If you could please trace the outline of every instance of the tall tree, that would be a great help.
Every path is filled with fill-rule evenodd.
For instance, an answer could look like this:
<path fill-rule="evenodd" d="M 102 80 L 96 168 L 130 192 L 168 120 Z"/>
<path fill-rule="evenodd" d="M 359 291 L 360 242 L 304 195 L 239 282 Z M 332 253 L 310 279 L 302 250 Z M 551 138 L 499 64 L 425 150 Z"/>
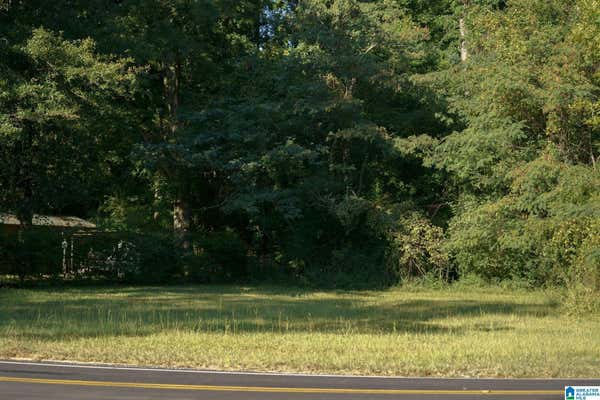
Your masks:
<path fill-rule="evenodd" d="M 469 15 L 470 62 L 451 70 L 444 80 L 444 90 L 450 89 L 451 106 L 464 122 L 466 128 L 451 134 L 437 147 L 434 162 L 451 174 L 455 184 L 454 217 L 450 222 L 450 246 L 461 268 L 489 277 L 515 276 L 539 283 L 553 279 L 559 281 L 595 251 L 584 246 L 558 249 L 570 241 L 563 241 L 565 232 L 580 237 L 582 243 L 588 240 L 585 226 L 596 224 L 598 216 L 596 201 L 598 174 L 595 164 L 599 134 L 595 113 L 599 90 L 597 75 L 599 51 L 595 40 L 583 44 L 582 39 L 599 28 L 592 21 L 598 10 L 592 12 L 593 2 L 585 0 L 572 3 L 557 1 L 527 1 L 513 0 L 504 7 L 481 5 L 472 5 Z M 566 260 L 561 267 L 547 255 L 564 252 L 580 255 Z"/>
<path fill-rule="evenodd" d="M 129 60 L 103 57 L 95 53 L 93 40 L 68 41 L 58 35 L 43 29 L 23 30 L 23 36 L 13 35 L 11 24 L 2 24 L 0 51 L 2 58 L 0 65 L 0 150 L 2 154 L 0 158 L 0 201 L 3 207 L 15 211 L 24 225 L 30 224 L 33 212 L 65 210 L 70 207 L 75 209 L 88 207 L 102 182 L 100 178 L 106 175 L 106 151 L 114 138 L 111 119 L 119 118 L 120 111 L 114 104 L 128 99 L 135 77 L 128 70 Z"/>
<path fill-rule="evenodd" d="M 395 224 L 385 225 L 383 216 L 402 202 L 408 200 L 412 191 L 420 191 L 418 177 L 429 174 L 410 156 L 396 150 L 395 138 L 407 137 L 425 127 L 440 128 L 432 110 L 427 111 L 415 94 L 418 90 L 409 78 L 409 73 L 421 69 L 426 56 L 427 31 L 414 25 L 403 9 L 392 2 L 370 3 L 343 0 L 326 3 L 315 1 L 301 2 L 295 9 L 284 11 L 278 36 L 264 43 L 259 50 L 240 57 L 229 78 L 230 82 L 189 127 L 195 140 L 190 148 L 196 160 L 204 160 L 212 171 L 215 198 L 212 202 L 222 214 L 208 223 L 216 230 L 225 223 L 234 227 L 247 241 L 263 262 L 272 262 L 288 272 L 315 276 L 319 270 L 328 278 L 372 271 L 382 266 L 387 241 L 386 232 Z M 384 280 L 389 277 L 383 272 L 371 275 L 370 280 Z"/>
<path fill-rule="evenodd" d="M 222 81 L 222 74 L 227 58 L 250 46 L 257 46 L 260 34 L 259 30 L 263 1 L 232 2 L 228 1 L 198 1 L 184 0 L 172 1 L 154 0 L 150 1 L 133 1 L 116 5 L 110 25 L 114 31 L 113 39 L 119 50 L 132 55 L 138 64 L 147 66 L 148 95 L 154 108 L 144 111 L 149 122 L 144 129 L 144 156 L 160 178 L 167 181 L 173 205 L 173 229 L 183 249 L 188 252 L 190 247 L 189 233 L 192 222 L 192 193 L 190 169 L 192 165 L 186 151 L 189 122 L 187 118 L 203 107 L 210 95 Z M 205 190 L 196 185 L 193 190 Z"/>

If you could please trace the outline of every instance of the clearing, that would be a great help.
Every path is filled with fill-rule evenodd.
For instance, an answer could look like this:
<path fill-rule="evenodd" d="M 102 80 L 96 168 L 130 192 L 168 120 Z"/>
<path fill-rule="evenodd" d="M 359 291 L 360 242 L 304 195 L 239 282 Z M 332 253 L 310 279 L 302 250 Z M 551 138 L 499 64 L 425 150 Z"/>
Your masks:
<path fill-rule="evenodd" d="M 262 286 L 174 286 L 168 287 L 95 287 L 48 289 L 0 289 L 0 358 L 21 358 L 86 361 L 159 366 L 242 370 L 419 376 L 578 377 L 600 377 L 600 315 L 583 319 L 574 319 L 563 314 L 555 295 L 541 291 L 512 290 L 495 287 L 484 288 L 452 287 L 445 289 L 418 289 L 396 288 L 383 291 L 321 291 Z"/>

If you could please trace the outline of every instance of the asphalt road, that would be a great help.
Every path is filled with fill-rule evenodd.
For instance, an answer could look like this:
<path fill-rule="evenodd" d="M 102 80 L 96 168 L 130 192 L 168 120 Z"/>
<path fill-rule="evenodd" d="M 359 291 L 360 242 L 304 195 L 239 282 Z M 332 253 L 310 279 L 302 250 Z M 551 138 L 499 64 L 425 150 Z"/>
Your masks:
<path fill-rule="evenodd" d="M 600 386 L 600 379 L 537 380 L 529 379 L 506 380 L 502 379 L 438 379 L 303 375 L 247 373 L 226 373 L 214 371 L 178 370 L 28 362 L 0 361 L 0 399 L 21 400 L 105 400 L 113 399 L 126 400 L 181 400 L 185 399 L 204 400 L 278 400 L 397 399 L 452 400 L 497 399 L 501 400 L 514 399 L 564 399 L 564 385 L 589 385 Z"/>

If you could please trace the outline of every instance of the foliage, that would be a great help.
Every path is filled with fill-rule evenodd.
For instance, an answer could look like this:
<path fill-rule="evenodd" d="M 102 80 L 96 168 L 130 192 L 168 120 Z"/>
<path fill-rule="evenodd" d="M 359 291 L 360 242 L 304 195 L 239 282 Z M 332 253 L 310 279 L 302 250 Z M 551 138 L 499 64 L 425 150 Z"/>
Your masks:
<path fill-rule="evenodd" d="M 141 234 L 121 232 L 119 233 L 99 233 L 75 238 L 76 255 L 75 260 L 75 271 L 70 271 L 75 279 L 103 279 L 134 283 L 164 283 L 182 279 L 181 265 L 171 236 L 159 234 Z"/>
<path fill-rule="evenodd" d="M 572 244 L 568 250 L 568 253 L 577 252 L 571 256 L 571 262 L 570 267 L 566 272 L 565 280 L 566 286 L 566 299 L 565 304 L 568 311 L 573 314 L 585 316 L 600 310 L 600 302 L 598 294 L 600 291 L 600 241 L 598 233 L 600 230 L 600 218 L 595 218 L 579 229 L 584 232 L 577 232 L 582 241 Z M 561 231 L 557 238 L 560 240 L 565 231 Z"/>
<path fill-rule="evenodd" d="M 509 193 L 496 201 L 490 201 L 477 206 L 466 206 L 469 210 L 453 220 L 450 226 L 450 238 L 448 245 L 464 272 L 474 272 L 489 278 L 526 278 L 537 284 L 574 284 L 573 280 L 583 260 L 588 258 L 595 250 L 590 247 L 593 239 L 597 234 L 597 225 L 600 215 L 599 210 L 600 175 L 582 166 L 567 166 L 548 155 L 527 164 L 515 171 Z"/>
<path fill-rule="evenodd" d="M 201 239 L 196 241 L 198 248 L 195 254 L 185 258 L 186 274 L 190 281 L 198 283 L 208 283 L 231 282 L 243 280 L 247 279 L 247 265 L 248 263 L 246 245 L 234 232 L 227 231 L 208 234 Z"/>
<path fill-rule="evenodd" d="M 60 234 L 52 230 L 41 228 L 37 228 L 23 232 L 18 235 L 7 233 L 0 234 L 0 256 L 2 260 L 0 264 L 0 275 L 11 275 L 18 276 L 21 282 L 27 278 L 34 277 L 50 276 L 55 278 L 62 273 L 62 257 L 61 238 Z"/>
<path fill-rule="evenodd" d="M 436 75 L 434 86 L 449 98 L 449 110 L 464 121 L 465 127 L 445 137 L 438 146 L 425 156 L 425 162 L 449 172 L 457 194 L 450 198 L 455 214 L 449 221 L 447 247 L 462 273 L 475 273 L 488 279 L 525 279 L 536 285 L 559 285 L 567 287 L 571 303 L 577 303 L 572 293 L 587 293 L 580 298 L 595 298 L 598 293 L 593 276 L 597 259 L 592 256 L 596 250 L 590 243 L 597 234 L 599 181 L 597 167 L 599 131 L 595 119 L 599 88 L 597 64 L 600 53 L 593 41 L 584 44 L 582 30 L 596 32 L 599 26 L 591 20 L 597 16 L 597 1 L 583 1 L 567 3 L 558 1 L 530 2 L 514 0 L 501 10 L 476 5 L 468 10 L 470 59 L 462 65 Z"/>
<path fill-rule="evenodd" d="M 18 234 L 8 233 L 3 234 L 0 241 L 0 252 L 2 259 L 0 266 L 0 275 L 17 275 L 21 282 L 32 279 L 37 280 L 60 279 L 68 281 L 100 281 L 142 283 L 165 283 L 182 277 L 181 267 L 170 236 L 147 234 L 80 232 L 71 230 L 59 231 L 54 228 L 36 227 L 22 231 Z"/>
<path fill-rule="evenodd" d="M 62 209 L 86 207 L 97 202 L 92 198 L 103 190 L 102 186 L 111 180 L 110 166 L 114 152 L 110 150 L 119 140 L 120 128 L 112 124 L 111 119 L 121 112 L 113 103 L 126 99 L 135 77 L 128 69 L 129 59 L 113 59 L 95 54 L 93 40 L 68 41 L 56 34 L 38 27 L 20 42 L 2 41 L 5 62 L 0 67 L 0 106 L 2 113 L 0 120 L 0 183 L 2 187 L 0 198 L 3 206 L 14 211 L 27 223 L 35 212 L 42 212 L 49 209 Z M 104 135 L 95 134 L 99 128 Z"/>
<path fill-rule="evenodd" d="M 398 264 L 393 268 L 399 276 L 424 276 L 431 275 L 436 276 L 439 281 L 449 281 L 451 267 L 448 253 L 444 247 L 444 233 L 442 228 L 433 225 L 425 218 L 417 214 L 409 215 L 401 218 L 397 231 L 392 232 L 390 261 Z"/>
<path fill-rule="evenodd" d="M 213 0 L 33 1 L 0 3 L 0 208 L 18 215 L 26 232 L 33 213 L 72 214 L 93 219 L 113 237 L 101 246 L 107 259 L 119 234 L 136 249 L 124 264 L 128 280 L 213 282 L 270 279 L 332 287 L 377 287 L 423 276 L 446 280 L 475 275 L 483 279 L 580 288 L 569 293 L 597 293 L 595 277 L 599 194 L 597 162 L 600 150 L 599 0 L 442 0 L 310 0 L 300 1 L 260 0 Z M 567 295 L 573 310 L 580 304 L 577 296 Z M 461 47 L 469 57 L 461 61 Z"/>

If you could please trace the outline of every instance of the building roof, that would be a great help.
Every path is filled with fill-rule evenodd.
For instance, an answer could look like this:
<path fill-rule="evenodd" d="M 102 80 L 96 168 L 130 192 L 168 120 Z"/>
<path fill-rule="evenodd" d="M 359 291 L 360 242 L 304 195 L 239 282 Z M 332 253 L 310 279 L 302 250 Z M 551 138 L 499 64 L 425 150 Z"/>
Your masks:
<path fill-rule="evenodd" d="M 51 216 L 34 214 L 32 221 L 32 225 L 37 226 L 52 226 L 57 227 L 80 228 L 95 228 L 96 225 L 88 221 L 72 216 Z M 0 225 L 20 225 L 20 222 L 16 215 L 7 213 L 0 213 Z"/>

